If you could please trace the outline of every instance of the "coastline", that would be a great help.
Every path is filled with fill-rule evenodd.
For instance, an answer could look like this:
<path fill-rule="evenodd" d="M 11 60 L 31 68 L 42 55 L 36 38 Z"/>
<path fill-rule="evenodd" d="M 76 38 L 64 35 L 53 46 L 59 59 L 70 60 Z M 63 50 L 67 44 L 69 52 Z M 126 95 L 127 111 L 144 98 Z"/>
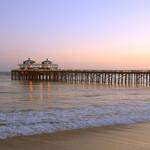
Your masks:
<path fill-rule="evenodd" d="M 145 150 L 150 149 L 150 122 L 146 123 L 142 123 L 125 125 L 115 125 L 111 126 L 99 127 L 83 129 L 72 130 L 46 134 L 42 134 L 27 136 L 21 136 L 9 138 L 1 140 L 0 141 L 0 149 L 5 150 L 24 150 L 28 149 L 37 150 L 42 150 L 40 149 L 47 150 L 51 149 L 54 150 L 60 150 L 58 149 L 65 150 L 101 150 L 99 149 L 106 150 L 127 150 L 125 149 L 132 150 Z"/>

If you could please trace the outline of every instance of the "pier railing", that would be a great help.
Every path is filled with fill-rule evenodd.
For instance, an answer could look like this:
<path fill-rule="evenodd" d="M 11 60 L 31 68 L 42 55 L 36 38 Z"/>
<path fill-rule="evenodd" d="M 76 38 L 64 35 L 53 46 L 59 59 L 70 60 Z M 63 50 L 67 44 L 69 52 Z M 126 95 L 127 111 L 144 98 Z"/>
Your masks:
<path fill-rule="evenodd" d="M 41 70 L 12 70 L 11 73 L 11 79 L 14 80 L 36 80 L 55 81 L 70 81 L 89 82 L 95 82 L 103 84 L 114 84 L 112 85 L 121 84 L 129 85 L 132 84 L 143 84 L 150 85 L 150 70 L 45 70 L 39 69 Z"/>

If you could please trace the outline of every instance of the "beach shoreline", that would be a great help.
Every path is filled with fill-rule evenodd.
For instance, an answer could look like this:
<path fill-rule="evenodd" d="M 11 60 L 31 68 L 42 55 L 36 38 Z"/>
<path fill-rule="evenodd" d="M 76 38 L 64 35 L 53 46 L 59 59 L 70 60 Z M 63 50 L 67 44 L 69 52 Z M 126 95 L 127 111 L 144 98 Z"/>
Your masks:
<path fill-rule="evenodd" d="M 133 150 L 145 150 L 150 149 L 150 122 L 146 123 L 142 123 L 125 125 L 116 125 L 101 127 L 90 128 L 73 130 L 64 131 L 52 133 L 44 134 L 40 134 L 28 136 L 21 136 L 4 139 L 0 139 L 0 149 L 5 150 L 24 150 L 28 149 L 37 150 L 50 150 L 48 149 L 55 150 L 60 150 L 58 149 L 65 150 L 101 150 L 99 149 L 106 150 L 126 150 L 124 149 Z"/>

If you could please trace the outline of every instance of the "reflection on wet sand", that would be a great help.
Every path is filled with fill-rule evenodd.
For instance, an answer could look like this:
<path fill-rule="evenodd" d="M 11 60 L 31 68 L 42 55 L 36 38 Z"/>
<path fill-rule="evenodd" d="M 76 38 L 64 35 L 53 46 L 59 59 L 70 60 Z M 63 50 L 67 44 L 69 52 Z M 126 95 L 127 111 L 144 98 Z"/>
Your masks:
<path fill-rule="evenodd" d="M 58 149 L 65 150 L 149 150 L 150 148 L 150 123 L 144 123 L 142 124 L 120 125 L 102 127 L 85 129 L 80 129 L 76 130 L 59 132 L 57 133 L 45 134 L 29 136 L 23 136 L 11 138 L 4 140 L 0 140 L 0 146 L 2 150 L 24 150 L 29 149 L 36 150 L 40 150 L 44 148 L 44 150 L 50 150 L 48 149 L 56 150 L 60 150 Z"/>

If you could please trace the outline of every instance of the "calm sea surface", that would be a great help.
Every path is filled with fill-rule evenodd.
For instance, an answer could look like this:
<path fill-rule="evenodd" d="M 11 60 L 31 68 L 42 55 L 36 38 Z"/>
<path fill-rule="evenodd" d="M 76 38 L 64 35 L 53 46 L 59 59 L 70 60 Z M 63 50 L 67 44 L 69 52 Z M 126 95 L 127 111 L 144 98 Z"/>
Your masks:
<path fill-rule="evenodd" d="M 116 124 L 126 124 L 140 122 L 150 121 L 150 87 L 123 87 L 103 86 L 98 84 L 78 83 L 47 82 L 43 81 L 39 82 L 31 81 L 11 81 L 9 73 L 0 73 L 0 138 L 5 138 L 14 136 L 27 135 L 37 134 L 42 133 L 47 133 L 65 130 L 100 126 Z"/>

